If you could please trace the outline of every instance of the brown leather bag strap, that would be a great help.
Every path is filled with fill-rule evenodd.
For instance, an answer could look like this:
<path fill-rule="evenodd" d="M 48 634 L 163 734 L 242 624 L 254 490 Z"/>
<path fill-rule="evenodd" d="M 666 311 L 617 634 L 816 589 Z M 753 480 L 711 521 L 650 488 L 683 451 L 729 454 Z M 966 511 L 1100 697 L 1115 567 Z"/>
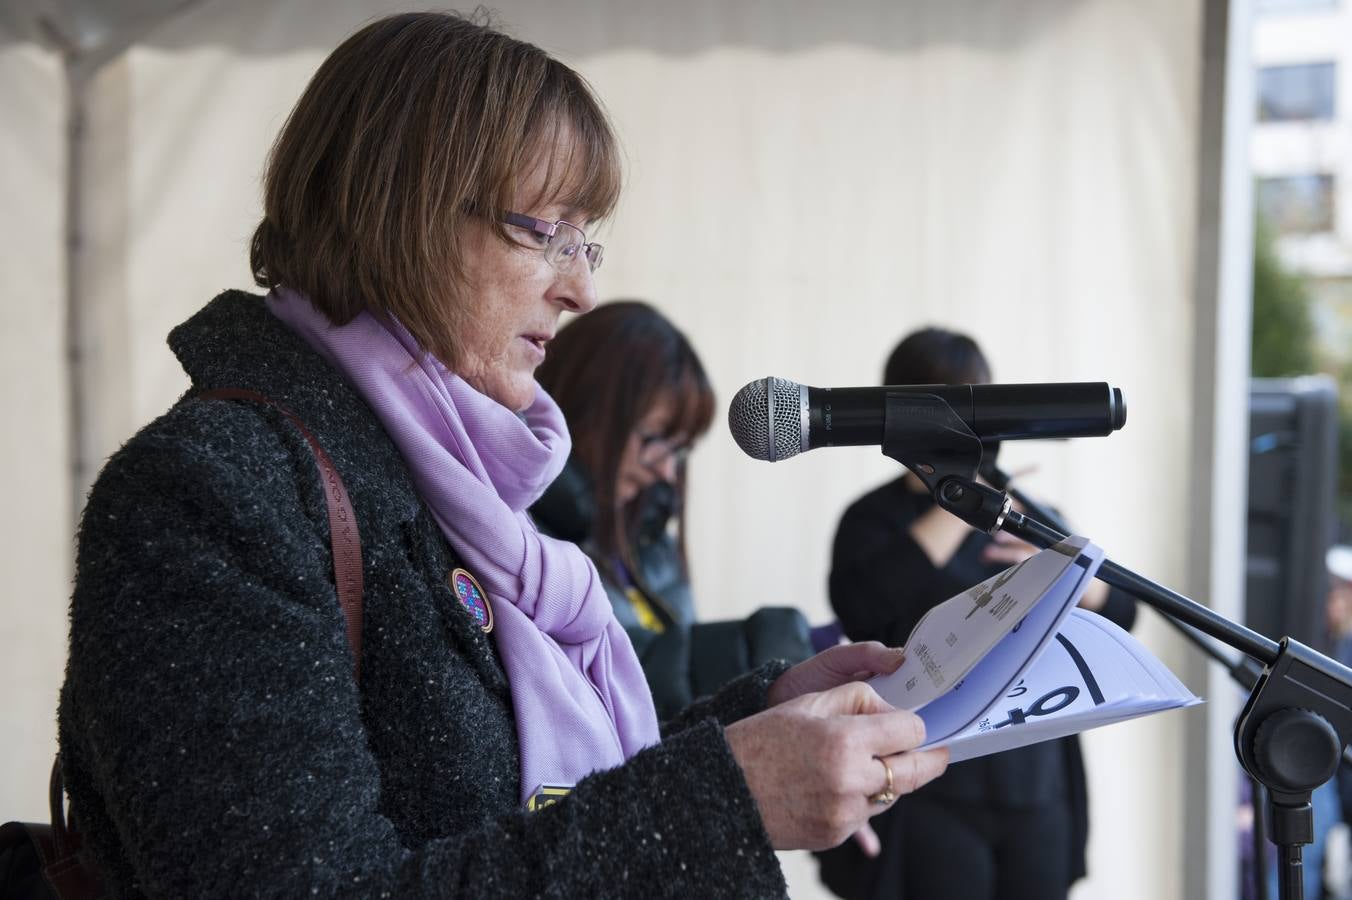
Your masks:
<path fill-rule="evenodd" d="M 53 765 L 49 781 L 49 801 L 52 831 L 52 837 L 56 859 L 67 857 L 72 853 L 72 840 L 67 827 L 65 812 L 64 783 L 60 767 L 59 752 Z M 50 864 L 56 860 L 43 858 L 44 866 Z"/>
<path fill-rule="evenodd" d="M 60 900 L 92 900 L 106 896 L 106 887 L 96 867 L 82 852 L 82 838 L 76 829 L 74 821 L 66 818 L 64 790 L 59 753 L 54 761 L 49 784 L 49 796 L 51 820 L 51 827 L 21 822 L 38 857 L 42 876 L 53 894 Z"/>
<path fill-rule="evenodd" d="M 347 490 L 336 468 L 315 437 L 298 417 L 284 406 L 259 393 L 245 389 L 221 388 L 207 391 L 196 396 L 203 399 L 247 400 L 272 406 L 288 418 L 297 428 L 310 445 L 323 483 L 328 512 L 335 579 L 340 605 L 346 621 L 346 635 L 354 657 L 354 673 L 359 679 L 361 662 L 362 628 L 363 573 L 360 541 L 356 519 Z"/>

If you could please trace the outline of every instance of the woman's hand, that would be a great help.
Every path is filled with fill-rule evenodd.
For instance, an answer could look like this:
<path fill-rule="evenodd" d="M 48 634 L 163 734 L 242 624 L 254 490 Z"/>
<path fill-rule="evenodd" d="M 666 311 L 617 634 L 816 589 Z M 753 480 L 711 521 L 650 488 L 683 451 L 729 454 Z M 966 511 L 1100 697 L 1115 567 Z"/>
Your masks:
<path fill-rule="evenodd" d="M 890 804 L 874 802 L 873 796 L 890 787 L 895 795 L 908 793 L 942 773 L 947 766 L 948 750 L 914 751 L 924 740 L 924 723 L 912 713 L 892 708 L 867 685 L 856 682 L 802 695 L 728 726 L 725 735 L 758 807 L 771 844 L 777 849 L 823 849 L 838 845 Z"/>
<path fill-rule="evenodd" d="M 1037 547 L 1007 532 L 999 531 L 992 535 L 992 540 L 982 552 L 981 558 L 984 563 L 1009 566 L 1022 562 L 1039 552 Z"/>
<path fill-rule="evenodd" d="M 904 652 L 898 648 L 889 648 L 875 641 L 839 645 L 829 648 L 790 668 L 771 685 L 767 695 L 768 705 L 772 707 L 806 694 L 828 690 L 847 683 L 864 680 L 879 674 L 889 674 L 899 668 L 904 659 Z"/>
<path fill-rule="evenodd" d="M 1109 586 L 1103 582 L 1096 579 L 1091 582 L 1082 595 L 1078 603 L 1080 607 L 1096 612 L 1101 611 L 1105 604 L 1110 591 Z"/>

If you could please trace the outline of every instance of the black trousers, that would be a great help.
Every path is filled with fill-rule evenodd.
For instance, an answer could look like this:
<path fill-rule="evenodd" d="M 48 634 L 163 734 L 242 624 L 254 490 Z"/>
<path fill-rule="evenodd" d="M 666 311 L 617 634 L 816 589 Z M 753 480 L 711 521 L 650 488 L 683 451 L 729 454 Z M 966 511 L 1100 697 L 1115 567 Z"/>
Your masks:
<path fill-rule="evenodd" d="M 1065 900 L 1071 883 L 1071 815 L 1065 804 L 1058 804 L 1024 810 L 996 810 L 911 796 L 903 798 L 893 809 L 871 820 L 883 847 L 880 858 L 867 860 L 852 839 L 839 848 L 820 854 L 822 881 L 840 896 L 853 900 Z"/>

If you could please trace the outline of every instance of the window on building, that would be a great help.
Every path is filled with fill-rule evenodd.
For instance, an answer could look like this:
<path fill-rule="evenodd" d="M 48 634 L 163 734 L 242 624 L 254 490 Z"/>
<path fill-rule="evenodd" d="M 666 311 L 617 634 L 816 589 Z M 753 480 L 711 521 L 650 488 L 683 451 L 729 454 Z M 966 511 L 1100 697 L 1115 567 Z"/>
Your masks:
<path fill-rule="evenodd" d="M 1260 121 L 1324 120 L 1333 119 L 1336 69 L 1333 62 L 1276 66 L 1260 68 L 1257 77 L 1258 100 L 1258 117 Z"/>
<path fill-rule="evenodd" d="M 1332 231 L 1334 222 L 1334 178 L 1328 174 L 1303 175 L 1265 178 L 1259 179 L 1256 199 L 1259 212 L 1272 227 L 1283 233 L 1306 233 Z"/>
<path fill-rule="evenodd" d="M 1329 9 L 1338 6 L 1337 0 L 1257 0 L 1256 8 L 1259 13 L 1277 13 Z"/>

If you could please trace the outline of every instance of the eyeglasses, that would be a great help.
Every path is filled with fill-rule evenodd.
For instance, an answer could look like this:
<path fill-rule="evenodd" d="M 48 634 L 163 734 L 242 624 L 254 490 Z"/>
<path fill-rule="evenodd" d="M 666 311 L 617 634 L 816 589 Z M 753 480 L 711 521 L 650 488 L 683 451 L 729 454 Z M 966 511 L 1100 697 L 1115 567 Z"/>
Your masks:
<path fill-rule="evenodd" d="M 502 222 L 528 230 L 541 241 L 544 255 L 549 264 L 559 272 L 568 272 L 575 263 L 580 253 L 587 261 L 590 270 L 594 272 L 602 264 L 603 248 L 601 244 L 587 242 L 584 232 L 576 226 L 563 220 L 549 222 L 519 213 L 509 212 L 503 216 Z"/>
<path fill-rule="evenodd" d="M 638 459 L 639 464 L 650 469 L 659 467 L 669 459 L 673 459 L 678 467 L 683 466 L 687 460 L 691 450 L 690 444 L 674 442 L 664 436 L 639 432 L 640 445 Z"/>

